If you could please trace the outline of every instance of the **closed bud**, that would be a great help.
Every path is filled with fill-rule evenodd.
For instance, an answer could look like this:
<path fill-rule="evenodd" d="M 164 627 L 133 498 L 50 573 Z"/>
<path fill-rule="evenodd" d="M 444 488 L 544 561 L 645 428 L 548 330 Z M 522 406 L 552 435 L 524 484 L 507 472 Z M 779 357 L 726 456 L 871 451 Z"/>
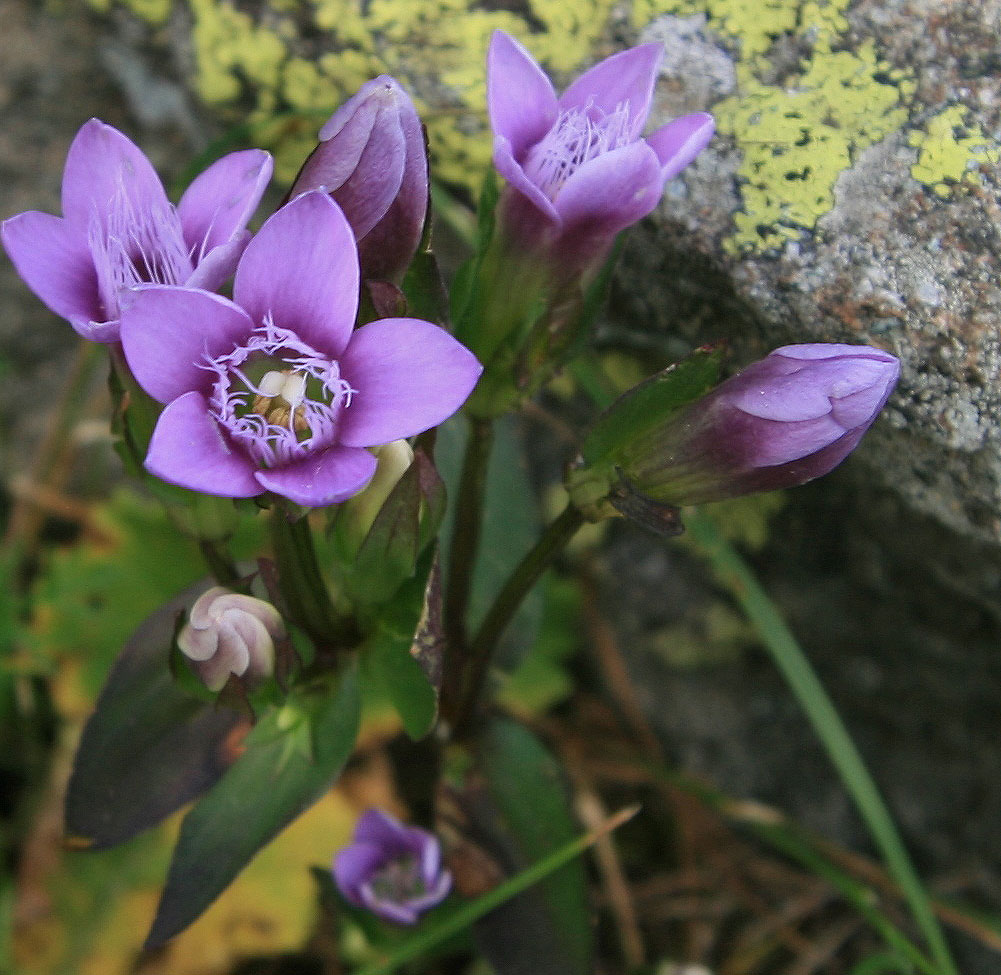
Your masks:
<path fill-rule="evenodd" d="M 320 130 L 318 145 L 301 170 L 289 195 L 293 197 L 310 190 L 324 190 L 340 205 L 354 232 L 358 244 L 362 280 L 386 280 L 399 284 L 421 241 L 429 201 L 429 177 L 425 139 L 422 126 L 411 98 L 395 80 L 385 74 L 365 84 Z"/>
<path fill-rule="evenodd" d="M 220 691 L 232 675 L 266 677 L 274 673 L 275 641 L 284 639 L 287 634 L 280 615 L 273 605 L 261 599 L 236 593 L 221 587 L 212 587 L 194 602 L 187 622 L 178 634 L 177 645 L 208 688 L 213 691 Z"/>
<path fill-rule="evenodd" d="M 831 344 L 810 344 L 781 347 L 694 401 L 662 417 L 637 415 L 632 434 L 624 424 L 619 441 L 611 445 L 592 432 L 567 483 L 575 504 L 592 514 L 607 513 L 606 502 L 627 512 L 633 501 L 672 506 L 681 506 L 799 485 L 831 471 L 855 448 L 892 393 L 899 374 L 899 361 L 888 353 L 868 347 Z M 595 429 L 615 423 L 615 412 L 627 416 L 642 385 L 613 404 Z"/>

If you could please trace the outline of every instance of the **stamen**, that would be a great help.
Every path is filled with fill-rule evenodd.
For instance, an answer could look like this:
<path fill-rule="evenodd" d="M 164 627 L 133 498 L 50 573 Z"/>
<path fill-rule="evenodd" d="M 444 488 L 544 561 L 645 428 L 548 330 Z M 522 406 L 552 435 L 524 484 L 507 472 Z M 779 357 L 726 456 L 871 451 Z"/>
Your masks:
<path fill-rule="evenodd" d="M 566 182 L 581 165 L 605 153 L 631 143 L 629 107 L 621 102 L 612 112 L 606 114 L 589 102 L 583 109 L 575 108 L 561 114 L 552 128 L 527 154 L 523 166 L 526 174 L 553 202 Z"/>
<path fill-rule="evenodd" d="M 216 373 L 209 402 L 214 418 L 265 468 L 287 463 L 334 442 L 340 411 L 349 406 L 354 390 L 340 377 L 338 363 L 324 356 L 303 342 L 293 331 L 276 326 L 270 316 L 252 333 L 246 344 L 225 355 L 207 359 L 204 367 Z M 278 360 L 287 368 L 268 370 L 256 384 L 246 375 L 245 366 L 252 359 Z"/>
<path fill-rule="evenodd" d="M 123 176 L 119 173 L 117 189 L 103 218 L 96 211 L 91 215 L 88 226 L 88 242 L 97 272 L 99 289 L 109 320 L 119 314 L 118 297 L 121 291 L 142 283 L 183 284 L 191 275 L 193 268 L 176 210 L 167 202 L 161 207 L 147 201 L 141 210 L 129 194 Z"/>

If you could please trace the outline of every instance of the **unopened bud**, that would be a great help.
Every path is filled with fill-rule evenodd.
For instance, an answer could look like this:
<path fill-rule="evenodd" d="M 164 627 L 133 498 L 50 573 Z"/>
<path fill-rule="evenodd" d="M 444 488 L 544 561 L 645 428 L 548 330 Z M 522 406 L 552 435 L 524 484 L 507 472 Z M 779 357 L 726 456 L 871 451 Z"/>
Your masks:
<path fill-rule="evenodd" d="M 576 505 L 593 513 L 607 501 L 621 510 L 624 495 L 646 503 L 681 506 L 799 485 L 833 470 L 857 445 L 892 393 L 899 374 L 899 361 L 888 353 L 870 347 L 830 344 L 783 346 L 689 404 L 662 417 L 635 415 L 635 422 L 621 425 L 620 440 L 608 447 L 607 425 L 634 410 L 635 389 L 611 406 L 585 443 L 581 457 L 568 477 L 568 489 Z"/>
<path fill-rule="evenodd" d="M 363 280 L 386 280 L 399 284 L 420 243 L 428 207 L 429 181 L 426 148 L 422 125 L 410 97 L 394 79 L 384 74 L 368 83 L 336 112 L 320 131 L 320 143 L 302 167 L 290 193 L 293 197 L 310 190 L 324 190 L 339 204 L 356 235 Z"/>
<path fill-rule="evenodd" d="M 286 631 L 281 616 L 272 604 L 260 599 L 236 593 L 221 587 L 212 587 L 194 602 L 187 622 L 178 634 L 177 645 L 208 688 L 213 691 L 220 691 L 232 675 L 267 677 L 274 672 L 275 640 L 285 639 Z"/>

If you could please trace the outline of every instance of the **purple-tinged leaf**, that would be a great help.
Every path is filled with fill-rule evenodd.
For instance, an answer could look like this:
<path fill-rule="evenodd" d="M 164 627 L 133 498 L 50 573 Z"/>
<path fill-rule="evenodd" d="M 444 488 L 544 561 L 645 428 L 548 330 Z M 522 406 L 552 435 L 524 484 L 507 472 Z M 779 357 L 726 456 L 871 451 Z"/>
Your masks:
<path fill-rule="evenodd" d="M 266 843 L 323 795 L 340 774 L 353 749 L 360 718 L 360 697 L 355 669 L 344 671 L 336 686 L 314 691 L 314 697 L 291 699 L 282 709 L 268 713 L 247 737 L 245 751 L 222 778 L 185 817 L 157 913 L 145 947 L 154 949 L 184 929 L 205 911 Z"/>
<path fill-rule="evenodd" d="M 192 587 L 149 617 L 129 640 L 112 669 L 85 729 L 75 759 L 66 801 L 66 830 L 73 848 L 98 850 L 121 843 L 155 824 L 212 786 L 233 762 L 241 734 L 249 726 L 241 715 L 182 689 L 171 677 L 169 659 L 178 614 L 210 586 L 207 580 Z"/>

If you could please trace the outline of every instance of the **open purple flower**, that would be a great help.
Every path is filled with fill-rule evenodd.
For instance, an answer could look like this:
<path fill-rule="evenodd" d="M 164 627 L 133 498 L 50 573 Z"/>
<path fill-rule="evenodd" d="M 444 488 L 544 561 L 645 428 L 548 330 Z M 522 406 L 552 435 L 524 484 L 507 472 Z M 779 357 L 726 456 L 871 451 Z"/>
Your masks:
<path fill-rule="evenodd" d="M 384 919 L 401 924 L 414 924 L 422 913 L 441 902 L 451 890 L 451 875 L 442 867 L 440 843 L 434 835 L 418 827 L 406 827 L 382 811 L 369 810 L 360 818 L 351 843 L 337 853 L 332 866 L 335 882 L 344 897 L 351 903 L 368 909 Z"/>
<path fill-rule="evenodd" d="M 568 477 L 568 487 L 578 506 L 587 507 L 615 490 L 635 493 L 642 500 L 677 506 L 704 502 L 799 485 L 829 472 L 854 450 L 891 395 L 899 375 L 899 361 L 891 354 L 871 347 L 834 344 L 803 344 L 779 348 L 681 409 L 659 418 L 635 409 L 635 397 L 643 394 L 644 386 L 628 393 L 611 406 L 584 445 L 582 459 Z M 599 429 L 603 422 L 615 422 L 615 413 L 632 418 L 633 435 L 624 435 L 606 452 L 596 457 L 596 445 L 608 442 Z"/>
<path fill-rule="evenodd" d="M 21 277 L 52 311 L 64 318 L 86 339 L 107 343 L 119 341 L 119 317 L 127 294 L 137 285 L 148 282 L 216 289 L 231 275 L 250 235 L 244 230 L 263 193 L 273 169 L 270 155 L 260 150 L 239 151 L 222 157 L 192 182 L 175 210 L 168 200 L 161 182 L 146 156 L 122 132 L 93 118 L 81 127 L 70 148 L 62 177 L 62 217 L 30 210 L 3 222 L 0 232 L 4 246 Z"/>
<path fill-rule="evenodd" d="M 531 248 L 547 240 L 602 253 L 617 233 L 650 213 L 659 201 L 666 180 L 678 174 L 706 146 L 715 128 L 712 116 L 701 112 L 680 117 L 642 139 L 663 49 L 660 44 L 646 44 L 609 57 L 584 73 L 558 98 L 549 79 L 519 41 L 502 31 L 494 32 L 487 58 L 488 109 L 494 134 L 493 164 L 510 187 L 501 212 L 510 232 Z"/>
<path fill-rule="evenodd" d="M 167 405 L 156 424 L 145 463 L 147 470 L 166 481 L 208 494 L 248 498 L 269 490 L 304 506 L 320 506 L 342 501 L 362 489 L 375 471 L 376 458 L 365 448 L 412 436 L 442 422 L 463 404 L 482 371 L 474 356 L 440 327 L 410 318 L 387 318 L 353 330 L 358 301 L 359 268 L 352 230 L 339 207 L 323 192 L 310 192 L 293 200 L 268 219 L 243 253 L 236 271 L 233 301 L 197 289 L 150 285 L 141 289 L 122 317 L 122 343 L 126 359 L 138 383 L 156 400 Z"/>
<path fill-rule="evenodd" d="M 275 641 L 286 638 L 284 623 L 276 608 L 269 602 L 220 587 L 212 587 L 200 596 L 193 605 L 187 622 L 178 634 L 177 644 L 209 689 L 220 691 L 232 675 L 270 676 L 274 669 Z"/>
<path fill-rule="evenodd" d="M 365 84 L 348 102 L 341 106 L 319 132 L 320 142 L 299 173 L 290 196 L 318 188 L 328 192 L 341 207 L 357 237 L 362 278 L 399 282 L 412 260 L 421 239 L 429 198 L 429 178 L 425 140 L 419 116 L 407 92 L 390 76 L 383 75 Z"/>

